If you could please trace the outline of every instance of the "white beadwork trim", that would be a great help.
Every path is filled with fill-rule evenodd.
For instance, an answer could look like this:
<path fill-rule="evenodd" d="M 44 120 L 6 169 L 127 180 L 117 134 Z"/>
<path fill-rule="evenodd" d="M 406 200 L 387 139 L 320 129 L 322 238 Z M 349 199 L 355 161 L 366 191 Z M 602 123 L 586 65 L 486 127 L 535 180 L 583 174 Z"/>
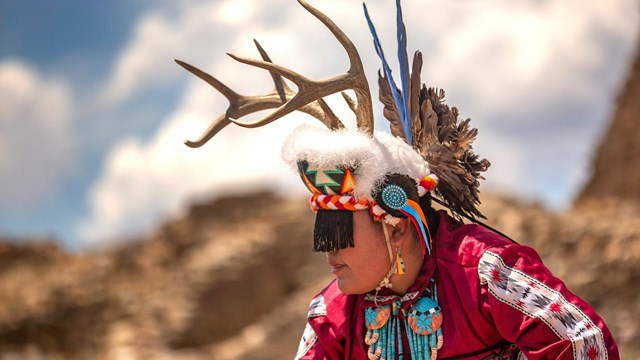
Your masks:
<path fill-rule="evenodd" d="M 478 274 L 482 285 L 488 285 L 488 289 L 492 295 L 500 301 L 529 316 L 543 321 L 560 339 L 569 339 L 572 345 L 574 359 L 592 359 L 588 355 L 597 355 L 597 359 L 608 359 L 608 353 L 604 344 L 604 338 L 602 332 L 584 312 L 575 305 L 571 303 L 558 292 L 552 289 L 540 281 L 519 270 L 507 266 L 500 256 L 490 251 L 485 251 L 480 260 L 478 268 Z"/>
<path fill-rule="evenodd" d="M 317 341 L 318 337 L 309 323 L 307 323 L 300 341 L 296 355 L 294 360 L 298 360 L 308 353 L 308 352 L 313 346 Z"/>
<path fill-rule="evenodd" d="M 394 299 L 400 299 L 401 302 L 405 302 L 414 299 L 419 293 L 417 290 L 416 292 L 406 293 L 404 296 L 400 297 L 398 295 L 378 296 L 374 295 L 376 294 L 366 294 L 365 296 L 365 300 L 373 302 L 377 302 L 381 303 Z"/>
<path fill-rule="evenodd" d="M 327 314 L 326 303 L 325 305 L 324 296 L 321 294 L 311 300 L 309 307 L 308 318 L 311 318 L 321 316 L 326 316 Z"/>

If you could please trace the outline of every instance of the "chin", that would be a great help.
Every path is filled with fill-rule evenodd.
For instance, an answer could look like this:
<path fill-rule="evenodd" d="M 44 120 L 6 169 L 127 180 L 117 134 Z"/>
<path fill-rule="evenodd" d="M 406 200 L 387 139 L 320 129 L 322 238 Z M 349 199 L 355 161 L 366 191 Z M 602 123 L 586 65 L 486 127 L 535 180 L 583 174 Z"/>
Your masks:
<path fill-rule="evenodd" d="M 357 295 L 366 293 L 372 290 L 372 289 L 365 288 L 356 284 L 355 284 L 347 279 L 336 278 L 338 289 L 344 294 L 349 295 Z"/>

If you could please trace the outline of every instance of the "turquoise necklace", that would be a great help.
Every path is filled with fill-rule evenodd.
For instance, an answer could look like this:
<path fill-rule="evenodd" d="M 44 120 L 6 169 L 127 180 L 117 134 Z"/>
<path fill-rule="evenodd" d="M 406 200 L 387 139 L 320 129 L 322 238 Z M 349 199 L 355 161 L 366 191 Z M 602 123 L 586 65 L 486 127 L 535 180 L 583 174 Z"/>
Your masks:
<path fill-rule="evenodd" d="M 442 313 L 437 301 L 437 288 L 433 284 L 433 291 L 427 290 L 427 294 L 418 300 L 407 310 L 402 307 L 401 298 L 390 303 L 365 309 L 365 324 L 367 331 L 364 342 L 369 346 L 368 355 L 369 360 L 381 360 L 401 359 L 403 354 L 403 328 L 408 340 L 412 360 L 437 360 L 437 351 L 443 346 L 443 339 L 441 326 L 442 322 Z M 435 280 L 431 279 L 432 285 Z"/>

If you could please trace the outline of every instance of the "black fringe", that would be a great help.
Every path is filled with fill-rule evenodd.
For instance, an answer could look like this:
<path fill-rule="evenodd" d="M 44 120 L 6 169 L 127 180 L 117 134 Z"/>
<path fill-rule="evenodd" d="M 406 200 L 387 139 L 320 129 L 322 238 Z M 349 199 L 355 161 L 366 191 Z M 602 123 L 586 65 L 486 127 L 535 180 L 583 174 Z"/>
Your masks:
<path fill-rule="evenodd" d="M 320 252 L 329 252 L 336 251 L 350 247 L 354 247 L 353 230 L 353 215 L 352 211 L 346 210 L 317 210 L 314 233 L 314 246 L 313 251 Z"/>

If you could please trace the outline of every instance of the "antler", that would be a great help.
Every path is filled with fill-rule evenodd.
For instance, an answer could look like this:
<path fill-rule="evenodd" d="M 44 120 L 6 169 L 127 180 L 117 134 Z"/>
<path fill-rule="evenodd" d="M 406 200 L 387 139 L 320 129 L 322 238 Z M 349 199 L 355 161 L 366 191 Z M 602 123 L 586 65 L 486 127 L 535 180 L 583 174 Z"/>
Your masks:
<path fill-rule="evenodd" d="M 228 119 L 240 126 L 251 128 L 262 126 L 270 123 L 312 102 L 329 95 L 350 89 L 355 91 L 357 102 L 355 109 L 358 128 L 370 134 L 373 134 L 373 116 L 370 91 L 361 60 L 355 46 L 342 30 L 331 20 L 321 12 L 309 5 L 303 0 L 297 0 L 303 7 L 323 23 L 330 30 L 345 49 L 350 60 L 350 67 L 347 72 L 324 80 L 316 81 L 305 77 L 291 70 L 271 62 L 249 59 L 228 54 L 232 58 L 239 62 L 265 69 L 274 74 L 285 77 L 297 85 L 298 91 L 290 100 L 280 106 L 273 112 L 253 123 L 242 123 L 233 118 Z"/>
<path fill-rule="evenodd" d="M 195 67 L 179 60 L 175 60 L 179 65 L 211 85 L 228 99 L 229 105 L 226 112 L 214 121 L 197 141 L 185 141 L 186 145 L 195 148 L 203 145 L 220 131 L 232 122 L 243 127 L 254 128 L 268 124 L 296 110 L 300 110 L 317 118 L 330 128 L 335 129 L 344 127 L 322 98 L 341 91 L 350 108 L 356 115 L 358 128 L 369 134 L 373 133 L 373 116 L 370 91 L 361 60 L 354 45 L 336 24 L 325 15 L 302 0 L 297 0 L 303 7 L 326 25 L 345 49 L 351 62 L 348 72 L 320 81 L 311 80 L 293 71 L 273 63 L 258 42 L 254 40 L 263 60 L 248 59 L 229 54 L 234 59 L 240 62 L 268 70 L 273 78 L 275 89 L 271 92 L 264 95 L 252 96 L 245 96 L 237 93 L 214 77 Z M 278 109 L 254 123 L 243 123 L 236 120 L 241 117 L 255 112 L 274 108 Z M 282 77 L 289 79 L 298 86 L 298 92 L 294 92 L 287 86 Z M 357 104 L 342 91 L 349 89 L 355 91 Z"/>
<path fill-rule="evenodd" d="M 231 123 L 230 118 L 238 118 L 258 111 L 280 107 L 284 103 L 295 95 L 295 94 L 282 79 L 282 77 L 270 71 L 272 77 L 276 88 L 271 92 L 264 95 L 252 96 L 245 96 L 237 93 L 211 75 L 191 65 L 179 60 L 174 60 L 181 66 L 209 84 L 226 97 L 229 101 L 229 106 L 224 114 L 220 115 L 196 141 L 185 140 L 186 145 L 193 148 L 201 147 L 203 145 L 225 127 Z M 331 129 L 335 129 L 344 127 L 337 117 L 322 99 L 318 99 L 317 101 L 307 104 L 299 109 L 299 110 L 317 118 L 324 124 Z M 258 42 L 253 40 L 264 61 L 271 62 L 270 58 Z"/>

